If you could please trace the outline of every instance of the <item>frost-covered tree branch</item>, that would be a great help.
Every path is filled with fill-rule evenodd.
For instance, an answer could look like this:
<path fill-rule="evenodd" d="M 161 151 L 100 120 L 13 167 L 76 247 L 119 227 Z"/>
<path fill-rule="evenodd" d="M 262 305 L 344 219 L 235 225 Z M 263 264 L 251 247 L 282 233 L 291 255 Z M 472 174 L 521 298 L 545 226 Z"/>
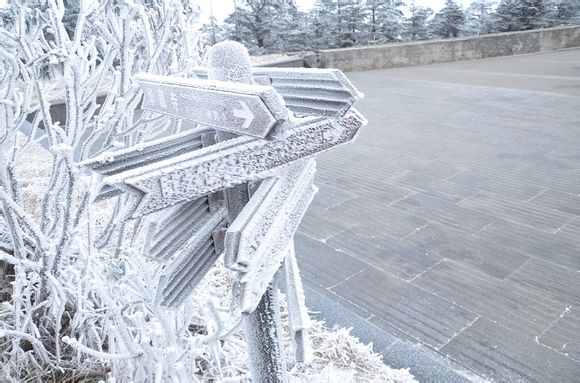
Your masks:
<path fill-rule="evenodd" d="M 187 329 L 193 319 L 191 307 L 180 312 L 161 312 L 150 305 L 154 291 L 145 281 L 154 278 L 158 267 L 147 262 L 136 247 L 128 245 L 127 237 L 140 235 L 132 223 L 122 224 L 125 200 L 121 197 L 116 204 L 93 204 L 94 192 L 91 179 L 77 166 L 80 161 L 96 153 L 130 145 L 158 133 L 159 125 L 169 129 L 181 123 L 168 118 L 161 119 L 139 110 L 141 94 L 132 77 L 137 72 L 187 75 L 198 59 L 192 26 L 198 12 L 188 4 L 173 0 L 147 3 L 98 0 L 82 0 L 73 13 L 62 0 L 35 1 L 16 1 L 10 3 L 9 21 L 0 28 L 0 232 L 2 241 L 0 266 L 8 275 L 0 287 L 11 292 L 11 298 L 3 304 L 11 309 L 1 320 L 2 337 L 11 339 L 1 343 L 0 355 L 3 377 L 18 380 L 35 376 L 42 380 L 53 380 L 64 374 L 93 370 L 106 371 L 139 380 L 139 375 L 170 377 L 194 376 L 197 368 L 194 360 L 203 356 L 190 346 L 192 334 L 186 331 L 180 339 L 174 336 L 172 325 Z M 181 367 L 166 362 L 159 351 L 172 347 L 184 359 L 193 359 Z M 112 222 L 108 243 L 98 248 L 96 238 L 107 230 L 106 221 Z M 127 361 L 119 355 L 137 355 L 136 361 Z M 142 303 L 126 307 L 126 297 Z M 161 331 L 151 323 L 167 323 Z M 21 357 L 32 350 L 34 358 Z"/>

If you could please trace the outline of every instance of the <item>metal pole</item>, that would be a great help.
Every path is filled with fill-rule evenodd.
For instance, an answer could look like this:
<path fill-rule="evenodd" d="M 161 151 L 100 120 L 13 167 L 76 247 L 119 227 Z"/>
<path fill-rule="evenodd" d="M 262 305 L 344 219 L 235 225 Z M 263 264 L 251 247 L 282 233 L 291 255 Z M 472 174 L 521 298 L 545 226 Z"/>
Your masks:
<path fill-rule="evenodd" d="M 277 288 L 271 284 L 254 312 L 245 316 L 243 320 L 253 381 L 263 383 L 286 382 L 286 366 L 284 355 Z M 244 83 L 253 83 L 250 57 L 246 48 L 241 44 L 230 41 L 215 44 L 210 50 L 208 57 L 208 76 L 210 80 L 230 81 Z M 230 224 L 234 221 L 250 198 L 250 194 L 247 183 L 226 190 L 226 198 L 228 209 L 228 219 Z M 235 138 L 235 134 L 217 131 L 216 136 L 218 141 L 222 141 Z"/>

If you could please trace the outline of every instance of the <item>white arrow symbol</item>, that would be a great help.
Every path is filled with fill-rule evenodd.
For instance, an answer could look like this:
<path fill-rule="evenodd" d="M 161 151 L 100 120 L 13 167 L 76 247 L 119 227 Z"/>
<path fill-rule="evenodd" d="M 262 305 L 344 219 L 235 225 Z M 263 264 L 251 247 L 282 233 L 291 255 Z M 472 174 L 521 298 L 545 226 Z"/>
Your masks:
<path fill-rule="evenodd" d="M 238 101 L 242 108 L 243 109 L 234 109 L 233 112 L 234 116 L 240 118 L 244 119 L 245 121 L 242 128 L 246 131 L 250 126 L 255 117 L 253 113 L 251 112 L 246 103 L 242 101 Z"/>

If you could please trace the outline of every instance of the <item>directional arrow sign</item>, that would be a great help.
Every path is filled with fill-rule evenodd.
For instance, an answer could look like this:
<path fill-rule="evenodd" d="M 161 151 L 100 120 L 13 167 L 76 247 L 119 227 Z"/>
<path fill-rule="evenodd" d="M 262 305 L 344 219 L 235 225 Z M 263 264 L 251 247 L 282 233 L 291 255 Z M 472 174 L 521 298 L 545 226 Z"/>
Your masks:
<path fill-rule="evenodd" d="M 228 82 L 179 78 L 166 76 L 144 75 L 136 76 L 144 93 L 143 109 L 170 115 L 213 127 L 219 130 L 224 130 L 239 134 L 261 138 L 265 138 L 270 130 L 288 118 L 288 113 L 283 100 L 272 87 L 268 86 L 249 84 L 240 84 Z"/>
<path fill-rule="evenodd" d="M 95 172 L 104 176 L 109 176 L 121 173 L 153 163 L 157 162 L 202 148 L 203 144 L 202 136 L 214 131 L 207 128 L 197 128 L 188 131 L 165 137 L 132 147 L 104 153 L 92 159 L 82 162 L 81 165 L 90 168 Z M 115 188 L 106 185 L 99 190 L 99 194 L 95 197 L 97 201 L 110 198 L 122 193 L 124 190 Z"/>
<path fill-rule="evenodd" d="M 225 248 L 227 265 L 241 272 L 240 282 L 241 286 L 241 310 L 245 313 L 253 312 L 282 263 L 288 252 L 288 248 L 302 218 L 314 196 L 316 189 L 312 184 L 315 171 L 315 161 L 307 161 L 295 165 L 273 183 L 270 181 L 261 186 L 256 193 L 257 200 L 248 202 L 247 212 L 242 212 L 232 224 L 226 233 Z"/>
<path fill-rule="evenodd" d="M 355 110 L 351 110 L 347 115 L 339 119 L 327 119 L 307 122 L 287 130 L 284 139 L 267 141 L 241 137 L 219 143 L 215 145 L 124 172 L 105 177 L 102 182 L 108 187 L 132 192 L 138 197 L 132 218 L 135 218 L 187 200 L 193 200 L 202 196 L 245 182 L 267 178 L 275 174 L 280 169 L 296 161 L 313 156 L 334 147 L 351 141 L 362 126 L 366 124 L 366 120 Z M 102 160 L 95 159 L 84 164 L 90 167 L 92 163 L 97 163 Z"/>
<path fill-rule="evenodd" d="M 145 255 L 160 262 L 164 262 L 174 255 L 188 242 L 198 229 L 197 222 L 210 211 L 208 197 L 202 197 L 191 202 L 177 205 L 171 209 L 167 209 L 167 214 L 155 221 L 155 227 L 150 234 L 145 251 Z"/>
<path fill-rule="evenodd" d="M 281 269 L 283 290 L 286 295 L 287 300 L 289 328 L 294 348 L 295 359 L 300 362 L 309 362 L 312 356 L 311 347 L 311 343 L 308 335 L 308 331 L 311 327 L 311 323 L 305 303 L 304 292 L 295 254 L 293 241 L 291 241 L 289 247 L 288 253 L 285 257 Z"/>
<path fill-rule="evenodd" d="M 220 226 L 225 226 L 227 219 L 227 211 L 223 207 L 213 212 L 207 212 L 196 221 L 192 235 L 185 246 L 180 250 L 175 258 L 166 267 L 160 277 L 156 299 L 157 304 L 167 307 L 178 307 L 188 297 L 211 268 L 220 255 L 219 246 L 214 239 L 214 235 Z"/>
<path fill-rule="evenodd" d="M 291 68 L 253 68 L 253 75 L 255 83 L 266 85 L 271 85 L 283 98 L 287 107 L 298 116 L 312 116 L 316 115 L 329 116 L 341 116 L 347 113 L 356 101 L 362 98 L 363 94 L 357 90 L 343 73 L 337 69 Z M 194 70 L 195 75 L 202 79 L 207 78 L 207 68 L 198 68 Z"/>

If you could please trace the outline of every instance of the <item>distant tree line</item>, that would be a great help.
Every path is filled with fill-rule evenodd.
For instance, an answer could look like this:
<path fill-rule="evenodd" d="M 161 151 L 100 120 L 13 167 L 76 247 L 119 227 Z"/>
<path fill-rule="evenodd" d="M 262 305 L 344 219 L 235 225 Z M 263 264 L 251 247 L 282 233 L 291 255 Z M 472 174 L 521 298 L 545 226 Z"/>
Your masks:
<path fill-rule="evenodd" d="M 237 0 L 236 10 L 221 24 L 214 17 L 202 28 L 204 44 L 210 45 L 228 39 L 242 42 L 255 54 L 338 48 L 396 42 L 479 35 L 496 32 L 517 31 L 573 24 L 578 22 L 578 9 L 569 2 L 544 0 L 475 0 L 466 9 L 462 9 L 455 0 L 446 0 L 443 8 L 437 14 L 429 7 L 414 6 L 414 1 L 388 0 L 318 0 L 314 8 L 306 13 L 298 10 L 293 0 Z"/>

